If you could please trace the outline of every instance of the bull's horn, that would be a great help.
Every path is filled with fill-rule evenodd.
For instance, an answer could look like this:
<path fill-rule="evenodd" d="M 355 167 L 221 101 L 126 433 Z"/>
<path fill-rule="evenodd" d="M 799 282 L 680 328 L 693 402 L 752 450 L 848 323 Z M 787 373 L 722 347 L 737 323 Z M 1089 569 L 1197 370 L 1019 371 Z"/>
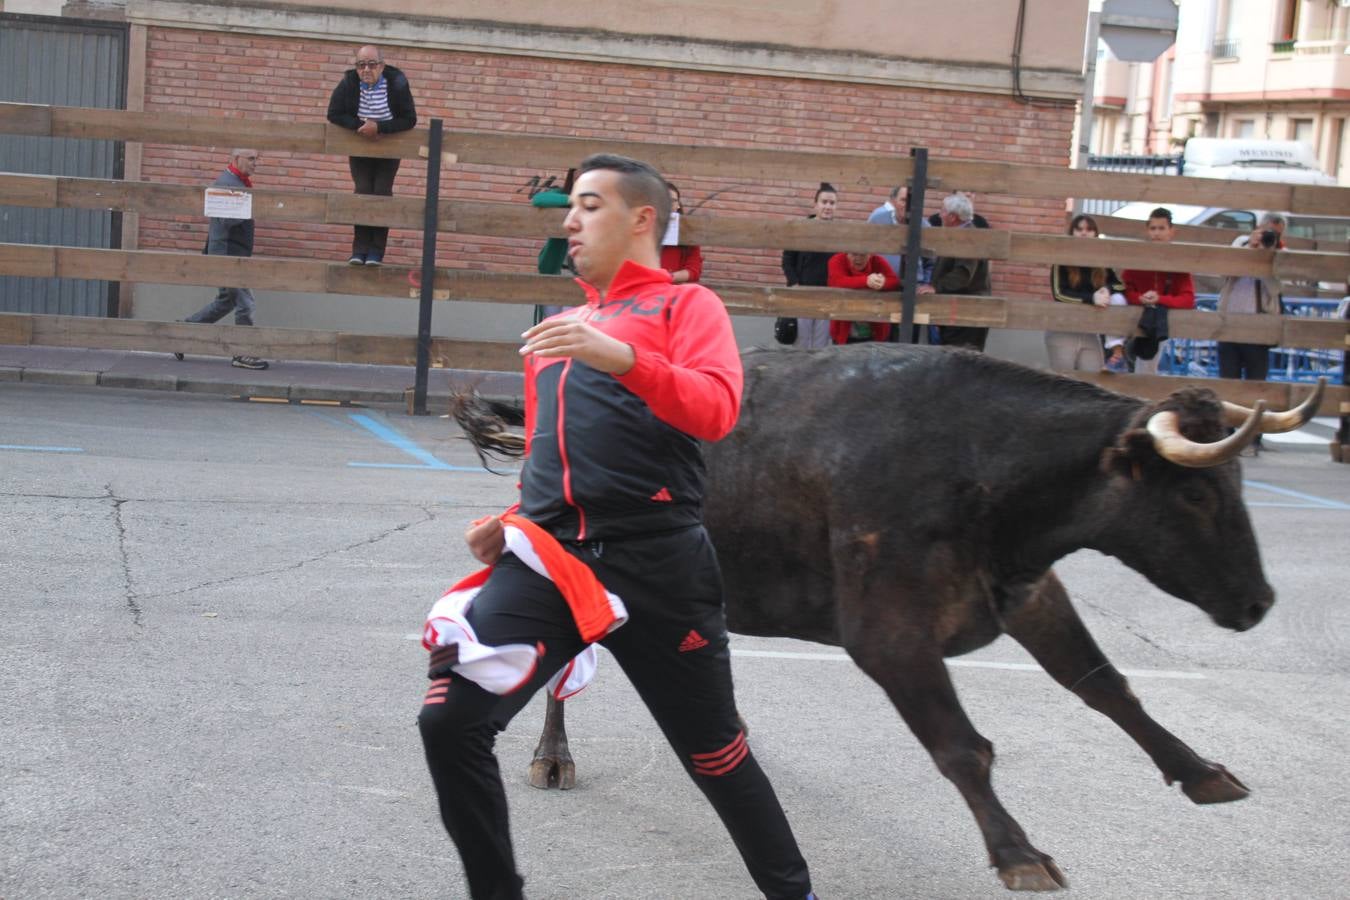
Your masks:
<path fill-rule="evenodd" d="M 1180 433 L 1178 414 L 1174 411 L 1162 411 L 1152 414 L 1146 425 L 1147 430 L 1153 438 L 1155 448 L 1161 457 L 1179 465 L 1196 468 L 1216 466 L 1232 459 L 1260 433 L 1265 404 L 1264 400 L 1258 400 L 1246 420 L 1236 432 L 1217 442 L 1203 443 L 1193 441 Z"/>
<path fill-rule="evenodd" d="M 1262 420 L 1262 433 L 1284 433 L 1298 429 L 1314 416 L 1320 404 L 1326 384 L 1326 379 L 1324 375 L 1318 379 L 1311 394 L 1298 406 L 1283 412 L 1267 412 Z M 1224 400 L 1225 423 L 1231 427 L 1239 427 L 1250 415 L 1253 410 Z"/>

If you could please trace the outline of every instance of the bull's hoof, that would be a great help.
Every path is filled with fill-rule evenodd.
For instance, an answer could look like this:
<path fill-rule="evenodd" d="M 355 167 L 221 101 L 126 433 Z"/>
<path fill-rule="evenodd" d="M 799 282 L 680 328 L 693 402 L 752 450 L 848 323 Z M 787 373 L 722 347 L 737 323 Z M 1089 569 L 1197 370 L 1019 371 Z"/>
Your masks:
<path fill-rule="evenodd" d="M 573 760 L 569 758 L 562 759 L 539 756 L 532 761 L 529 768 L 528 781 L 532 788 L 570 790 L 575 787 L 575 766 Z"/>
<path fill-rule="evenodd" d="M 1200 778 L 1184 781 L 1182 785 L 1183 792 L 1196 804 L 1210 804 L 1237 801 L 1245 798 L 1251 793 L 1247 787 L 1220 764 L 1210 763 L 1208 772 Z"/>
<path fill-rule="evenodd" d="M 1040 853 L 1040 862 L 1025 862 L 1007 866 L 999 869 L 999 876 L 1007 889 L 1026 891 L 1051 891 L 1069 887 L 1066 879 L 1050 857 Z"/>

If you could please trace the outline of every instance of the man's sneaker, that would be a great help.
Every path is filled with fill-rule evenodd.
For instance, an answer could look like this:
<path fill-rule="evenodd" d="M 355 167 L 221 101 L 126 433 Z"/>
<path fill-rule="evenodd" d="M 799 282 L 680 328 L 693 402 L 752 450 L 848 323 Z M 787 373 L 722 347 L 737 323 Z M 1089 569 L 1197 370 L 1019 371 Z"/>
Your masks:
<path fill-rule="evenodd" d="M 353 254 L 348 261 L 349 265 L 356 266 L 364 265 L 367 262 L 365 254 Z"/>
<path fill-rule="evenodd" d="M 368 254 L 363 263 L 368 266 L 378 266 L 382 265 L 382 255 Z"/>
<path fill-rule="evenodd" d="M 180 352 L 174 352 L 173 355 L 177 361 L 184 361 L 184 354 Z"/>
<path fill-rule="evenodd" d="M 269 368 L 269 362 L 255 357 L 247 356 L 234 356 L 231 363 L 235 367 L 254 370 L 263 370 Z"/>

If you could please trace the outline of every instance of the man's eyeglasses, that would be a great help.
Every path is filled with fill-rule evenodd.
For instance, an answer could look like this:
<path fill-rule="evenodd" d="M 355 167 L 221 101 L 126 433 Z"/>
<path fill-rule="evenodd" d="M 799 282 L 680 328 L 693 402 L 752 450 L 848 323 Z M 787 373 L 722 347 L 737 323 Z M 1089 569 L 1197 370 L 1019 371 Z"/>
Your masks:
<path fill-rule="evenodd" d="M 357 60 L 354 66 L 358 69 L 374 69 L 383 64 L 382 61 L 376 60 Z"/>

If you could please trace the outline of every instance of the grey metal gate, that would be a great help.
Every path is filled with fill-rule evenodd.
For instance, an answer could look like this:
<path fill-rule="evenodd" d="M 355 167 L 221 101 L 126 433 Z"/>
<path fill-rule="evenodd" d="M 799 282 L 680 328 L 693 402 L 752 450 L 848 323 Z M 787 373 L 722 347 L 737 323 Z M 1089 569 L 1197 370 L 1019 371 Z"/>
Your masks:
<path fill-rule="evenodd" d="M 1134 155 L 1090 155 L 1087 164 L 1088 170 L 1122 172 L 1145 174 L 1178 175 L 1182 174 L 1183 156 Z M 1126 201 L 1098 198 L 1088 198 L 1083 200 L 1083 212 L 1094 215 L 1109 215 L 1124 205 Z"/>
<path fill-rule="evenodd" d="M 127 28 L 126 24 L 0 13 L 0 60 L 4 60 L 4 77 L 0 81 L 0 101 L 125 109 Z M 123 144 L 104 140 L 53 139 L 0 134 L 0 171 L 100 178 L 123 177 Z M 111 248 L 121 246 L 121 215 L 110 211 L 65 209 L 48 210 L 0 205 L 0 242 Z M 0 276 L 0 311 L 93 316 L 117 315 L 117 284 L 92 280 Z"/>

